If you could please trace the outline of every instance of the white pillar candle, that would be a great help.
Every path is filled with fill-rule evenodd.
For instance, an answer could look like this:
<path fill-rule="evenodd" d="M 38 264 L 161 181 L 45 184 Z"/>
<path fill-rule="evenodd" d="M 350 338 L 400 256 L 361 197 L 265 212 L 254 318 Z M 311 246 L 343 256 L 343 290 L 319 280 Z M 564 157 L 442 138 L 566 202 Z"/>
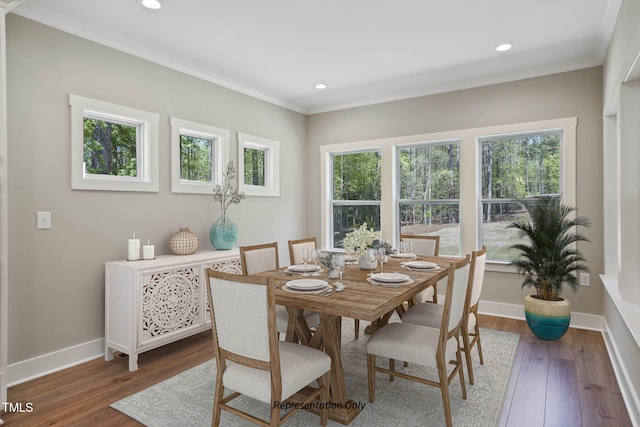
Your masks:
<path fill-rule="evenodd" d="M 143 246 L 143 250 L 142 251 L 144 260 L 151 260 L 155 258 L 154 247 L 154 245 L 151 245 L 149 239 L 147 244 Z"/>
<path fill-rule="evenodd" d="M 140 258 L 140 239 L 136 239 L 135 237 L 135 233 L 134 232 L 133 237 L 134 238 L 128 239 L 128 260 L 131 261 L 139 260 Z"/>

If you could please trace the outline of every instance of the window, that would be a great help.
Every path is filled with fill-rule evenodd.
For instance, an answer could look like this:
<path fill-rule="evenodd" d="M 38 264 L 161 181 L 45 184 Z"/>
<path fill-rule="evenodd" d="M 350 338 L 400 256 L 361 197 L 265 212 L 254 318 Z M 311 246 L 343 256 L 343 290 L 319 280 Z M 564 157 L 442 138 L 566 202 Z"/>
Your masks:
<path fill-rule="evenodd" d="M 332 234 L 331 248 L 343 248 L 342 242 L 346 234 L 366 223 L 368 228 L 372 228 L 376 231 L 380 231 L 381 179 L 381 151 L 363 151 L 365 152 L 335 153 L 331 156 L 332 160 Z"/>
<path fill-rule="evenodd" d="M 398 147 L 397 163 L 398 177 L 398 206 L 399 234 L 432 235 L 440 236 L 439 255 L 460 255 L 459 199 L 460 195 L 460 143 L 456 142 L 437 142 Z"/>
<path fill-rule="evenodd" d="M 360 141 L 320 146 L 321 198 L 321 247 L 339 247 L 344 234 L 364 222 L 378 230 L 397 248 L 400 233 L 441 235 L 440 251 L 442 255 L 465 255 L 487 244 L 491 258 L 487 270 L 513 272 L 514 268 L 507 264 L 511 257 L 505 249 L 515 242 L 508 240 L 506 224 L 523 213 L 516 199 L 544 194 L 560 194 L 563 203 L 575 206 L 576 172 L 576 117 L 539 121 Z"/>
<path fill-rule="evenodd" d="M 279 142 L 261 137 L 238 133 L 238 164 L 239 190 L 250 196 L 271 196 L 275 197 L 279 196 Z"/>
<path fill-rule="evenodd" d="M 170 121 L 171 125 L 172 160 L 172 192 L 189 193 L 211 194 L 213 186 L 221 181 L 228 156 L 228 149 L 230 132 L 227 130 L 203 124 L 188 121 L 172 117 Z"/>
<path fill-rule="evenodd" d="M 71 112 L 71 145 L 72 189 L 95 190 L 140 191 L 158 192 L 158 127 L 159 119 L 157 114 L 69 94 L 69 101 Z"/>
<path fill-rule="evenodd" d="M 520 134 L 480 137 L 481 152 L 482 224 L 482 241 L 487 247 L 487 258 L 492 260 L 507 261 L 517 258 L 519 251 L 509 248 L 514 244 L 523 241 L 517 230 L 509 229 L 508 225 L 515 220 L 528 220 L 528 214 L 518 200 L 543 195 L 559 195 L 561 191 L 560 178 L 561 165 L 560 148 L 562 137 L 562 130 L 554 130 Z"/>

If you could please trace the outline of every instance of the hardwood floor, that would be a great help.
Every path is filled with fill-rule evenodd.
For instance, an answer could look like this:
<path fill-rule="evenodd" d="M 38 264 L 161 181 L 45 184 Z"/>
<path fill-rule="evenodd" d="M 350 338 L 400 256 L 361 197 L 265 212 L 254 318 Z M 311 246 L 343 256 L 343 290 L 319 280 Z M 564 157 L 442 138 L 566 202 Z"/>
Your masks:
<path fill-rule="evenodd" d="M 502 415 L 501 426 L 536 427 L 563 426 L 632 426 L 614 375 L 602 336 L 599 332 L 572 329 L 559 341 L 551 342 L 539 340 L 532 335 L 524 321 L 488 316 L 480 316 L 481 327 L 519 333 L 521 338 Z M 98 359 L 12 387 L 8 391 L 9 402 L 22 404 L 23 412 L 2 413 L 7 426 L 141 426 L 138 422 L 108 406 L 112 403 L 199 364 L 213 357 L 210 332 L 204 332 L 175 343 L 139 355 L 139 370 L 133 373 L 128 371 L 127 359 L 116 357 L 110 362 Z M 32 404 L 33 410 L 29 412 L 27 403 Z"/>

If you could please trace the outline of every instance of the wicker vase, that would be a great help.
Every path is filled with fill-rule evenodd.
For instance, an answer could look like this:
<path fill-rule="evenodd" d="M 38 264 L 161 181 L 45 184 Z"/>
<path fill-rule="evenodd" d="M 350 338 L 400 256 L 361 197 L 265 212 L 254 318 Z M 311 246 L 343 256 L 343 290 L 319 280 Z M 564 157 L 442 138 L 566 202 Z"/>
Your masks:
<path fill-rule="evenodd" d="M 178 255 L 189 255 L 194 253 L 197 251 L 199 244 L 199 240 L 196 234 L 190 231 L 189 228 L 180 228 L 180 230 L 172 236 L 169 243 L 172 253 Z"/>

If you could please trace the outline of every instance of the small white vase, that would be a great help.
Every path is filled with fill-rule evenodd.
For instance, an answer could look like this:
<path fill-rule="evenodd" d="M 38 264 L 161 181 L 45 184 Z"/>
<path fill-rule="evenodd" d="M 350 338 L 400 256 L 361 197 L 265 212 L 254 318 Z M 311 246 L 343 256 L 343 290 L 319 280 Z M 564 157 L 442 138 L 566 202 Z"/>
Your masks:
<path fill-rule="evenodd" d="M 366 253 L 359 258 L 359 268 L 363 270 L 372 270 L 376 268 L 377 266 L 377 260 L 369 261 Z"/>
<path fill-rule="evenodd" d="M 335 270 L 330 270 L 328 273 L 328 278 L 333 279 L 337 279 L 339 277 L 339 273 L 338 270 L 337 270 L 333 269 Z"/>

